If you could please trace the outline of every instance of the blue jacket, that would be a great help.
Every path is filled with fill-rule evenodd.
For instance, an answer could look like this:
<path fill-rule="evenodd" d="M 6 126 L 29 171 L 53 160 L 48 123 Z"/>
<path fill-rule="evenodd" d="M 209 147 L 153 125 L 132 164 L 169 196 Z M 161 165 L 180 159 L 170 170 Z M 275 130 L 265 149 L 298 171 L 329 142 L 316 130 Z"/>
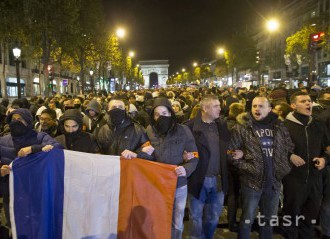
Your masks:
<path fill-rule="evenodd" d="M 32 117 L 28 110 L 24 109 L 15 109 L 7 118 L 8 123 L 10 123 L 13 114 L 20 114 L 27 123 L 27 126 L 29 129 L 28 133 L 22 136 L 16 137 L 11 136 L 10 134 L 2 137 L 0 137 L 0 165 L 9 165 L 17 156 L 18 151 L 22 148 L 30 146 L 32 147 L 32 153 L 40 152 L 42 148 L 46 145 L 51 145 L 57 148 L 63 148 L 57 141 L 47 134 L 43 132 L 38 133 L 32 129 Z M 4 177 L 0 177 L 0 194 L 9 195 L 9 189 L 8 185 L 9 179 L 8 175 Z"/>

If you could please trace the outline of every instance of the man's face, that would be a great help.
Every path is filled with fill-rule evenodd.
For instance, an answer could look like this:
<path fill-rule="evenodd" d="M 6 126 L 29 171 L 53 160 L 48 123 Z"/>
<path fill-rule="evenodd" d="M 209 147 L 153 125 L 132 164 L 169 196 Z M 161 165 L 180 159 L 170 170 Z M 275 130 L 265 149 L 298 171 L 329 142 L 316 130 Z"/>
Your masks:
<path fill-rule="evenodd" d="M 254 99 L 252 103 L 252 109 L 251 111 L 253 116 L 255 120 L 260 121 L 267 117 L 267 116 L 271 110 L 271 107 L 270 107 L 268 102 L 266 98 L 258 97 Z"/>
<path fill-rule="evenodd" d="M 66 100 L 63 102 L 63 106 L 66 107 L 74 107 L 73 101 L 71 100 Z"/>
<path fill-rule="evenodd" d="M 93 117 L 96 116 L 96 112 L 92 110 L 90 110 L 89 111 L 88 110 L 89 116 Z"/>
<path fill-rule="evenodd" d="M 312 103 L 311 99 L 309 95 L 299 95 L 301 96 L 297 96 L 295 102 L 292 103 L 291 106 L 295 112 L 308 116 L 311 116 L 312 114 Z"/>
<path fill-rule="evenodd" d="M 154 118 L 155 122 L 160 116 L 165 116 L 169 117 L 171 116 L 171 112 L 169 110 L 166 106 L 157 106 L 154 110 Z"/>
<path fill-rule="evenodd" d="M 26 126 L 27 126 L 27 124 L 25 120 L 24 120 L 20 114 L 13 114 L 12 116 L 12 120 L 20 121 L 22 123 Z"/>
<path fill-rule="evenodd" d="M 48 105 L 50 109 L 51 109 L 55 110 L 56 108 L 56 106 L 55 101 L 51 100 Z"/>
<path fill-rule="evenodd" d="M 55 123 L 55 122 L 51 117 L 50 115 L 46 113 L 42 113 L 39 118 L 40 123 L 41 127 L 42 130 L 46 130 L 53 126 Z"/>
<path fill-rule="evenodd" d="M 180 110 L 180 106 L 179 105 L 175 103 L 176 104 L 172 104 L 172 107 L 175 113 L 178 113 Z"/>
<path fill-rule="evenodd" d="M 75 98 L 74 100 L 74 104 L 81 104 L 81 102 L 79 98 Z"/>
<path fill-rule="evenodd" d="M 330 100 L 330 93 L 325 93 L 322 98 L 324 99 L 322 100 Z"/>
<path fill-rule="evenodd" d="M 123 101 L 119 100 L 112 100 L 109 102 L 108 109 L 109 111 L 117 108 L 124 110 L 125 110 L 125 105 Z"/>
<path fill-rule="evenodd" d="M 219 100 L 210 100 L 204 107 L 203 112 L 210 120 L 214 120 L 220 117 L 221 108 Z"/>
<path fill-rule="evenodd" d="M 66 120 L 64 123 L 64 128 L 67 133 L 72 133 L 78 131 L 79 127 L 78 123 L 76 121 L 72 120 Z"/>

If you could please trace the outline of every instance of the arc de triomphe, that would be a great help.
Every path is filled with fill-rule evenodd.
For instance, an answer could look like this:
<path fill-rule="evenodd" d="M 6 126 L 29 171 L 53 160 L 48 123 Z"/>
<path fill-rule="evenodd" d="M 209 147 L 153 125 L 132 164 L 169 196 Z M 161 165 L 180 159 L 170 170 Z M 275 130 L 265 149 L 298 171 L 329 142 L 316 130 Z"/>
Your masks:
<path fill-rule="evenodd" d="M 168 71 L 169 65 L 168 60 L 147 60 L 145 61 L 139 61 L 139 63 L 144 80 L 144 86 L 145 88 L 164 87 L 166 86 L 166 82 L 168 78 Z"/>

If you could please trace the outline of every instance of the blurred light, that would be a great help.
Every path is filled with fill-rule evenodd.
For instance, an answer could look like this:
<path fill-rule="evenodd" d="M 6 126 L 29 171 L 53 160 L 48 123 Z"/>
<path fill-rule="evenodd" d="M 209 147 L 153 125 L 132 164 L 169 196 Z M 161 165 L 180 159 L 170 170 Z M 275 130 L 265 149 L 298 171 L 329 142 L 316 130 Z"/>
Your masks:
<path fill-rule="evenodd" d="M 182 72 L 185 72 L 186 71 L 185 68 L 182 68 Z"/>
<path fill-rule="evenodd" d="M 92 71 L 94 70 L 90 70 L 89 72 L 91 76 L 92 76 L 94 72 Z"/>
<path fill-rule="evenodd" d="M 217 54 L 222 55 L 226 52 L 225 51 L 224 48 L 218 48 L 217 50 Z"/>
<path fill-rule="evenodd" d="M 117 37 L 122 38 L 124 37 L 126 33 L 125 31 L 126 30 L 122 28 L 118 28 L 116 32 Z"/>
<path fill-rule="evenodd" d="M 135 52 L 134 51 L 130 51 L 129 54 L 130 57 L 134 57 L 135 56 Z"/>
<path fill-rule="evenodd" d="M 278 30 L 279 26 L 279 21 L 275 19 L 271 19 L 267 21 L 266 26 L 267 24 L 267 29 L 272 32 Z"/>
<path fill-rule="evenodd" d="M 16 48 L 13 49 L 13 54 L 16 59 L 18 59 L 20 57 L 21 53 L 21 49 L 20 49 L 16 47 Z"/>

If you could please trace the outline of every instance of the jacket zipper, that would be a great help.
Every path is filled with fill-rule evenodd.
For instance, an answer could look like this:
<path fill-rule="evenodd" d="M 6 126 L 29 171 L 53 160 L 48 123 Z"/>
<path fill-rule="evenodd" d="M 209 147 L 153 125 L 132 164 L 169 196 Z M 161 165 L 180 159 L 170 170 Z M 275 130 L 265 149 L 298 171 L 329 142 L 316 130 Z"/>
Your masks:
<path fill-rule="evenodd" d="M 309 139 L 307 130 L 308 126 L 309 125 L 305 126 L 305 132 L 307 144 L 307 163 L 308 167 L 307 176 L 305 182 L 306 184 L 308 181 L 310 171 L 310 167 L 309 158 L 310 157 L 309 154 Z"/>

